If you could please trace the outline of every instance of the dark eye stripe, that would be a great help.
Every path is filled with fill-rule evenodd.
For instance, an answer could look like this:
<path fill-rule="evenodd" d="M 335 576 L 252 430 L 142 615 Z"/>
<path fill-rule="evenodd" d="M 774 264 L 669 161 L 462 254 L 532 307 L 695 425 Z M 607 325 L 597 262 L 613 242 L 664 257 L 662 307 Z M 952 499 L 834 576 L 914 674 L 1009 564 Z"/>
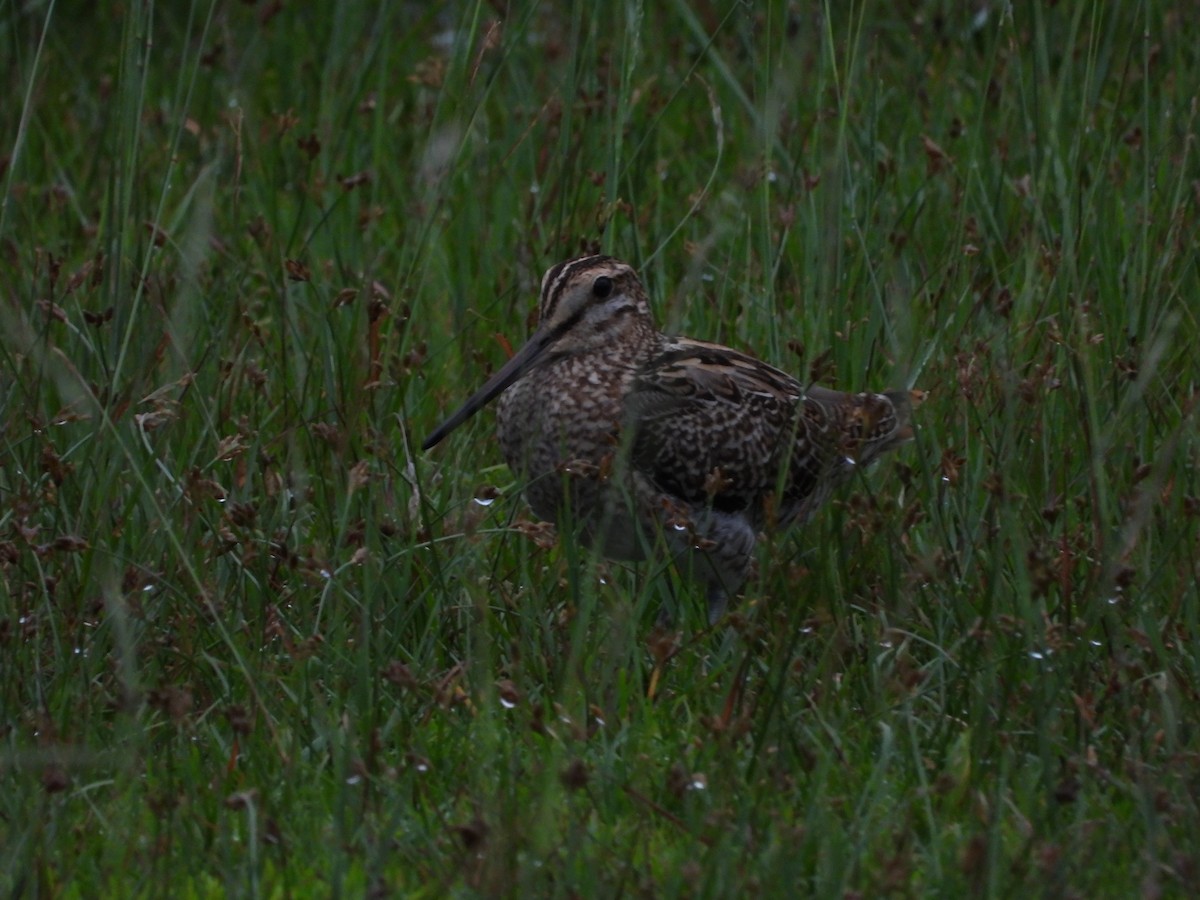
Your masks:
<path fill-rule="evenodd" d="M 557 306 L 564 291 L 572 284 L 579 273 L 589 271 L 597 266 L 614 262 L 610 256 L 588 256 L 559 263 L 550 269 L 543 280 L 541 310 L 541 317 L 546 320 Z"/>

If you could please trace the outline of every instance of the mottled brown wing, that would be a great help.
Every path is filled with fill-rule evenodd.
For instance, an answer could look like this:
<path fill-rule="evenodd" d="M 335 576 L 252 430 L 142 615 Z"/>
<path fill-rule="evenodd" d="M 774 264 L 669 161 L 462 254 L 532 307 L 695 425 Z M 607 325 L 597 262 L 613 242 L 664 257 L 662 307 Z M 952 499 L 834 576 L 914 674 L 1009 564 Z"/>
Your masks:
<path fill-rule="evenodd" d="M 632 462 L 666 492 L 695 503 L 711 502 L 715 507 L 729 511 L 744 509 L 773 489 L 803 391 L 801 385 L 783 372 L 723 346 L 678 338 L 639 372 L 626 399 L 626 426 L 634 428 Z"/>
<path fill-rule="evenodd" d="M 667 493 L 727 511 L 744 510 L 759 521 L 764 500 L 779 487 L 781 466 L 788 466 L 775 514 L 780 522 L 806 517 L 850 471 L 906 437 L 907 400 L 901 409 L 901 394 L 847 394 L 816 387 L 806 392 L 799 382 L 780 370 L 724 346 L 678 338 L 637 374 L 626 400 L 626 426 L 634 428 L 632 463 Z"/>

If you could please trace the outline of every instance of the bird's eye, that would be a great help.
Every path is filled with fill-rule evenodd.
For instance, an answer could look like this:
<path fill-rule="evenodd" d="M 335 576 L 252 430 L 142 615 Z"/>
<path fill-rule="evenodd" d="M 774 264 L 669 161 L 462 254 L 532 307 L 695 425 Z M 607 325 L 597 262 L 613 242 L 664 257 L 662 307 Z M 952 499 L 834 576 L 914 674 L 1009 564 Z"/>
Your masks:
<path fill-rule="evenodd" d="M 613 285 L 612 279 L 607 276 L 601 276 L 596 278 L 593 284 L 593 295 L 597 298 L 602 299 L 606 298 L 612 293 Z"/>

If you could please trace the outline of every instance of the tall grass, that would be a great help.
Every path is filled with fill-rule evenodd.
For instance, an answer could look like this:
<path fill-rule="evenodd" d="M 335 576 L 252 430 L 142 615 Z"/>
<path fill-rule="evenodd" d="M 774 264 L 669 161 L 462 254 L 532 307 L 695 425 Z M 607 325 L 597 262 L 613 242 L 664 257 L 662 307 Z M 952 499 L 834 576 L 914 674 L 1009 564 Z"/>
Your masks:
<path fill-rule="evenodd" d="M 1196 128 L 1200 60 L 1183 11 L 1168 3 L 1046 5 L 629 3 L 606 9 L 582 3 L 50 5 L 0 6 L 6 103 L 0 124 L 0 887 L 11 896 L 125 894 L 850 895 L 1185 895 L 1197 877 L 1198 582 Z M 481 416 L 430 455 L 419 440 L 526 336 L 541 271 L 594 246 L 638 265 L 665 328 L 746 348 L 801 377 L 852 390 L 915 385 L 928 391 L 915 443 L 854 483 L 812 524 L 763 543 L 756 578 L 718 629 L 663 563 L 608 564 L 533 522 Z M 675 633 L 654 627 L 664 602 L 682 608 Z"/>

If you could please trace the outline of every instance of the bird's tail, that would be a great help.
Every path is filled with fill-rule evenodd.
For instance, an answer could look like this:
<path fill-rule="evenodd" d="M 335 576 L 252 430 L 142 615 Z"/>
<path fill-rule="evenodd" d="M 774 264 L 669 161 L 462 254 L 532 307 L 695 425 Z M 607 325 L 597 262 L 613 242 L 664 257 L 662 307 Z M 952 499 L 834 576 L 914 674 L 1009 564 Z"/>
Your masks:
<path fill-rule="evenodd" d="M 880 393 L 850 394 L 813 386 L 806 394 L 834 414 L 833 418 L 840 420 L 842 458 L 859 465 L 868 464 L 880 455 L 913 439 L 912 413 L 926 398 L 925 392 L 917 390 L 897 390 Z"/>

